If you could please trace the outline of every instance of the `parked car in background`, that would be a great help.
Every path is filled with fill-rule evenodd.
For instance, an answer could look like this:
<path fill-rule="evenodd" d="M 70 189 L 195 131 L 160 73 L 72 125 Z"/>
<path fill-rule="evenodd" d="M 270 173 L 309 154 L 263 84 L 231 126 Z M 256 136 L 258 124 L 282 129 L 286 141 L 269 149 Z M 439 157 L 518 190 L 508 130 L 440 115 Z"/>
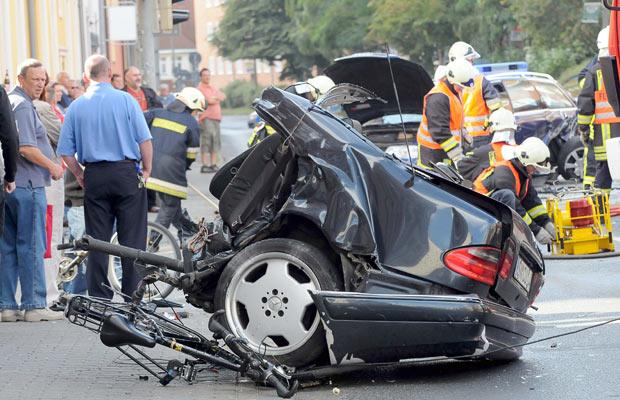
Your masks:
<path fill-rule="evenodd" d="M 402 122 L 391 78 L 390 68 L 386 54 L 376 53 L 360 53 L 337 59 L 323 72 L 337 84 L 350 83 L 363 87 L 376 94 L 386 102 L 372 101 L 342 105 L 341 110 L 329 109 L 334 113 L 343 112 L 349 118 L 359 121 L 362 125 L 363 134 L 385 151 L 402 159 L 416 161 L 418 153 L 416 135 L 423 109 L 423 98 L 433 85 L 431 77 L 421 65 L 394 55 L 389 55 L 402 111 Z M 576 132 L 577 122 L 577 108 L 574 100 L 550 75 L 517 70 L 486 75 L 499 91 L 503 106 L 514 112 L 519 127 L 516 135 L 517 143 L 521 143 L 526 137 L 537 136 L 550 146 L 552 165 L 557 166 L 556 171 L 566 179 L 580 178 L 583 167 L 583 147 Z M 407 137 L 403 134 L 402 123 L 406 126 Z M 407 141 L 410 146 L 407 152 Z"/>
<path fill-rule="evenodd" d="M 551 164 L 557 166 L 557 172 L 567 179 L 581 179 L 583 168 L 583 158 L 584 148 L 577 133 L 577 107 L 571 95 L 550 75 L 530 72 L 505 72 L 486 76 L 494 85 L 499 92 L 502 106 L 514 112 L 518 128 L 516 135 L 517 144 L 525 139 L 532 136 L 540 137 L 549 147 L 551 156 Z"/>

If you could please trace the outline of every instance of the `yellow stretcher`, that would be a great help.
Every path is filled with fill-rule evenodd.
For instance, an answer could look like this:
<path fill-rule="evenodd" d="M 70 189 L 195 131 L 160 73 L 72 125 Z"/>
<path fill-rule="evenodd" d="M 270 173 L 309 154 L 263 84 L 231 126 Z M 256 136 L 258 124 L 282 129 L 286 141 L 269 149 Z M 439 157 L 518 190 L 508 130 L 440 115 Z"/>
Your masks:
<path fill-rule="evenodd" d="M 560 193 L 547 199 L 546 203 L 547 211 L 555 226 L 556 232 L 556 237 L 550 248 L 550 252 L 555 255 L 574 255 L 593 254 L 608 251 L 614 252 L 614 245 L 610 212 L 609 193 L 599 190 L 574 190 Z"/>

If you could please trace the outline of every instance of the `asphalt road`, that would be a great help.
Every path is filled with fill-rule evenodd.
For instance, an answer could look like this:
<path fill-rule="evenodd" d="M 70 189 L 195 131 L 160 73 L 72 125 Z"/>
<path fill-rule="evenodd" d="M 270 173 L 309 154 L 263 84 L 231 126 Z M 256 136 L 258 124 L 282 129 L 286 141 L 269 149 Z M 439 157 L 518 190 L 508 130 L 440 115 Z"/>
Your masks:
<path fill-rule="evenodd" d="M 607 399 L 620 398 L 620 326 L 614 323 L 577 334 L 527 346 L 521 359 L 513 363 L 459 362 L 438 362 L 421 364 L 397 370 L 387 369 L 340 377 L 300 391 L 295 399 L 443 399 L 448 398 L 471 399 Z M 0 329 L 0 399 L 53 399 L 68 398 L 111 399 L 268 399 L 276 397 L 273 391 L 236 378 L 234 374 L 224 371 L 202 373 L 200 382 L 190 386 L 181 381 L 175 381 L 167 387 L 162 387 L 152 379 L 139 379 L 146 373 L 115 350 L 104 347 L 96 336 L 65 321 L 43 323 L 1 323 Z M 534 340 L 575 330 L 613 318 L 620 318 L 620 259 L 548 261 L 546 283 L 536 303 L 539 311 L 530 311 L 539 324 Z M 243 150 L 249 133 L 244 116 L 223 120 L 223 160 L 228 160 Z M 202 216 L 213 218 L 213 206 L 193 191 L 185 204 L 194 218 Z M 211 175 L 200 174 L 198 166 L 190 172 L 190 182 L 213 201 L 207 193 Z M 185 322 L 206 333 L 207 315 L 189 305 L 190 316 Z M 165 350 L 156 350 L 156 357 L 178 358 L 178 354 Z M 182 296 L 177 293 L 172 298 L 183 301 Z M 339 388 L 339 394 L 334 394 L 333 388 Z"/>

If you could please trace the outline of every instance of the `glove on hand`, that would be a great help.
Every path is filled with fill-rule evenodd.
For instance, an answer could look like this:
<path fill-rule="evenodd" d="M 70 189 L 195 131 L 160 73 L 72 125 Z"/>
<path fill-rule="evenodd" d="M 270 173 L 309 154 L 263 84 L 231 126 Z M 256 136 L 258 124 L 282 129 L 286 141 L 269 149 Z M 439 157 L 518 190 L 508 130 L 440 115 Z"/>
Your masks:
<path fill-rule="evenodd" d="M 550 221 L 548 221 L 544 226 L 543 228 L 551 235 L 554 240 L 555 240 L 556 236 L 556 230 L 554 224 Z"/>
<path fill-rule="evenodd" d="M 464 157 L 464 155 L 461 148 L 457 146 L 453 149 L 447 152 L 447 154 L 451 161 L 453 162 L 454 166 L 458 168 L 457 165 Z"/>
<path fill-rule="evenodd" d="M 580 137 L 583 144 L 586 145 L 590 142 L 590 129 L 589 125 L 579 125 Z"/>
<path fill-rule="evenodd" d="M 554 238 L 549 234 L 546 229 L 540 229 L 538 233 L 536 235 L 536 240 L 540 243 L 544 245 L 548 245 L 552 243 Z"/>

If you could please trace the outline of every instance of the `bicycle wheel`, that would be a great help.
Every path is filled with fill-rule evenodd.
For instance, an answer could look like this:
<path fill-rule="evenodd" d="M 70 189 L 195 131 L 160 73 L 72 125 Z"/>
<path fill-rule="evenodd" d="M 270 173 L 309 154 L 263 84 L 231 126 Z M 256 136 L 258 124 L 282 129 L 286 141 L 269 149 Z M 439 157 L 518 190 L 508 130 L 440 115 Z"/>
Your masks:
<path fill-rule="evenodd" d="M 154 222 L 148 221 L 147 226 L 147 240 L 146 251 L 156 254 L 180 260 L 182 257 L 182 253 L 176 239 L 170 231 L 161 225 Z M 114 256 L 109 256 L 109 262 L 108 277 L 111 287 L 117 291 L 121 291 L 122 267 L 120 257 Z M 150 285 L 146 292 L 144 297 L 146 301 L 165 298 L 173 291 L 173 287 L 162 282 L 159 282 L 154 285 Z M 111 243 L 119 244 L 116 232 L 111 239 Z M 177 277 L 181 274 L 176 271 L 168 271 L 168 275 Z"/>

